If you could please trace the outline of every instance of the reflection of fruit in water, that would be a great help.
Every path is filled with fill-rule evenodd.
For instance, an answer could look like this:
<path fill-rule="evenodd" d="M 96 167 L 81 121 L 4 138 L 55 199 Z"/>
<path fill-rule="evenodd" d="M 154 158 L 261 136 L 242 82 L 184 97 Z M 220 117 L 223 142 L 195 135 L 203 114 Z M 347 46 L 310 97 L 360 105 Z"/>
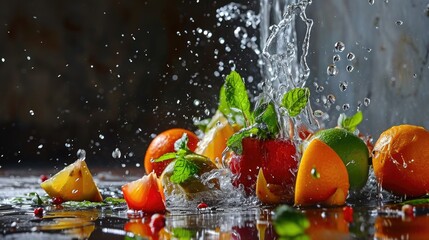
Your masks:
<path fill-rule="evenodd" d="M 369 156 L 368 148 L 364 141 L 360 138 L 352 133 L 344 129 L 336 128 L 321 130 L 315 133 L 313 137 L 318 139 L 325 143 L 335 151 L 344 163 L 347 169 L 348 173 L 350 186 L 350 190 L 359 190 L 363 188 L 367 182 L 369 170 L 369 166 L 368 162 Z"/>
<path fill-rule="evenodd" d="M 407 125 L 401 125 L 392 127 L 381 134 L 374 146 L 373 155 L 373 164 L 375 176 L 383 188 L 397 195 L 404 195 L 412 197 L 422 196 L 429 192 L 429 170 L 428 166 L 429 162 L 429 132 L 422 127 Z"/>
<path fill-rule="evenodd" d="M 141 210 L 144 212 L 148 213 L 165 212 L 166 209 L 164 192 L 160 182 L 153 171 L 149 174 L 142 177 L 142 178 L 124 185 L 122 187 L 123 194 L 129 208 L 133 210 Z"/>
<path fill-rule="evenodd" d="M 192 132 L 185 129 L 178 128 L 174 128 L 165 131 L 157 135 L 152 141 L 146 151 L 144 161 L 144 165 L 146 174 L 152 173 L 150 172 L 155 171 L 156 175 L 160 176 L 165 168 L 172 160 L 168 160 L 160 162 L 153 162 L 150 160 L 156 159 L 160 157 L 166 153 L 175 152 L 174 145 L 175 142 L 182 137 L 185 132 L 188 138 L 188 146 L 191 151 L 194 151 L 196 147 L 199 140 L 197 136 Z"/>
<path fill-rule="evenodd" d="M 47 193 L 50 197 L 54 198 L 60 198 L 64 201 L 81 201 L 86 200 L 88 201 L 99 202 L 103 200 L 101 195 L 86 164 L 85 160 L 79 158 L 78 160 L 66 167 L 62 170 L 47 180 L 41 183 L 40 185 Z"/>
<path fill-rule="evenodd" d="M 331 209 L 323 214 L 323 209 L 317 209 L 315 210 L 307 210 L 305 213 L 310 223 L 310 227 L 306 230 L 306 234 L 312 239 L 349 239 L 349 225 L 345 219 L 342 209 Z"/>
<path fill-rule="evenodd" d="M 162 174 L 160 178 L 164 190 L 167 195 L 171 194 L 174 192 L 180 192 L 189 200 L 193 199 L 193 194 L 202 192 L 209 191 L 214 188 L 217 189 L 219 188 L 219 183 L 215 179 L 208 182 L 214 186 L 210 187 L 208 185 L 203 183 L 199 177 L 194 176 L 190 176 L 188 179 L 181 183 L 176 184 L 171 181 L 170 178 L 173 175 L 175 162 L 171 162 L 165 169 Z M 197 176 L 201 176 L 203 174 L 211 171 L 218 168 L 211 160 L 204 156 L 196 154 L 188 154 L 185 158 L 195 164 L 198 168 Z"/>
<path fill-rule="evenodd" d="M 158 231 L 155 231 L 157 230 L 151 228 L 150 223 L 150 219 L 146 218 L 142 218 L 144 219 L 130 219 L 124 226 L 124 230 L 127 232 L 134 234 L 134 236 L 137 236 L 142 238 L 151 240 L 166 239 L 171 239 L 171 235 L 166 232 L 163 228 Z M 138 239 L 140 238 L 135 238 Z"/>
<path fill-rule="evenodd" d="M 343 162 L 337 154 L 328 145 L 317 139 L 313 139 L 308 145 L 303 154 L 300 165 L 298 170 L 295 188 L 295 205 L 305 206 L 318 204 L 327 205 L 344 205 L 348 193 L 349 183 L 347 170 Z"/>
<path fill-rule="evenodd" d="M 389 217 L 377 216 L 375 223 L 375 239 L 411 239 L 424 240 L 428 239 L 429 233 L 429 216 L 418 216 L 414 218 L 410 219 L 403 219 L 400 217 Z"/>
<path fill-rule="evenodd" d="M 211 160 L 217 165 L 220 166 L 223 151 L 226 149 L 226 145 L 228 138 L 232 136 L 235 132 L 231 124 L 229 124 L 228 120 L 224 117 L 222 113 L 218 112 L 213 116 L 211 123 L 210 122 L 208 126 L 210 129 L 206 132 L 204 136 L 198 144 L 197 149 L 196 147 L 195 153 L 203 155 L 207 157 Z"/>

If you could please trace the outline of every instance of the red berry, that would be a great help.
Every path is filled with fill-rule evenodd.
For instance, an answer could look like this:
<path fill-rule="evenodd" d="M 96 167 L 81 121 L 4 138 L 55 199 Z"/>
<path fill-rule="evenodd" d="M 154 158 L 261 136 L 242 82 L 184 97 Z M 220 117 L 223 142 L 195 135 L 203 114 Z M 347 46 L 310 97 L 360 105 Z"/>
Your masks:
<path fill-rule="evenodd" d="M 150 225 L 149 223 L 152 233 L 156 233 L 160 231 L 165 225 L 165 216 L 161 214 L 153 214 L 151 218 Z"/>
<path fill-rule="evenodd" d="M 49 177 L 45 175 L 41 175 L 40 177 L 40 181 L 43 182 L 47 180 L 48 178 Z"/>
<path fill-rule="evenodd" d="M 52 203 L 56 205 L 59 205 L 63 203 L 65 201 L 60 197 L 53 197 L 52 199 Z"/>
<path fill-rule="evenodd" d="M 403 205 L 401 210 L 402 210 L 404 218 L 405 217 L 414 217 L 414 212 L 415 210 L 413 206 L 408 204 L 404 204 L 406 205 Z"/>
<path fill-rule="evenodd" d="M 206 203 L 202 202 L 198 204 L 197 207 L 199 209 L 203 209 L 208 207 L 208 205 Z"/>
<path fill-rule="evenodd" d="M 35 216 L 40 218 L 43 217 L 43 213 L 44 209 L 41 207 L 36 208 L 34 210 L 34 214 Z"/>
<path fill-rule="evenodd" d="M 345 206 L 344 208 L 343 206 L 343 211 L 344 219 L 345 221 L 350 223 L 353 222 L 353 208 L 350 206 Z"/>

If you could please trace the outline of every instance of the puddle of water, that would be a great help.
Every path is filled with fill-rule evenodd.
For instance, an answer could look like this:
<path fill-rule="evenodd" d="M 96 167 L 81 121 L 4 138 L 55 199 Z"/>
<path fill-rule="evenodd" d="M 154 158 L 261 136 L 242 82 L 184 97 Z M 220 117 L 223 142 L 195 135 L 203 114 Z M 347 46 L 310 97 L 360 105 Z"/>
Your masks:
<path fill-rule="evenodd" d="M 35 217 L 34 212 L 36 205 L 13 203 L 6 203 L 8 199 L 3 196 L 0 208 L 0 228 L 3 239 L 120 239 L 177 239 L 181 236 L 185 239 L 274 239 L 278 238 L 272 224 L 272 208 L 259 206 L 227 208 L 208 208 L 203 210 L 172 208 L 165 216 L 165 226 L 158 231 L 153 231 L 151 227 L 151 216 L 142 216 L 130 214 L 124 203 L 112 206 L 85 207 L 75 207 L 65 204 L 63 206 L 45 205 L 43 218 Z M 312 239 L 360 239 L 377 238 L 416 239 L 429 235 L 429 205 L 418 205 L 414 211 L 416 216 L 407 216 L 401 209 L 401 205 L 387 205 L 380 207 L 373 205 L 362 206 L 359 204 L 353 207 L 352 221 L 349 214 L 342 207 L 330 208 L 308 208 L 300 210 L 307 216 L 311 226 L 305 233 Z M 16 185 L 13 191 L 6 192 L 3 190 L 2 194 L 15 197 L 24 192 L 28 193 L 38 188 L 37 177 L 21 177 L 14 179 Z M 114 177 L 110 179 L 97 179 L 104 196 L 118 196 L 120 192 L 120 186 L 125 182 L 111 181 Z M 5 177 L 0 177 L 0 182 L 4 183 L 10 181 Z"/>

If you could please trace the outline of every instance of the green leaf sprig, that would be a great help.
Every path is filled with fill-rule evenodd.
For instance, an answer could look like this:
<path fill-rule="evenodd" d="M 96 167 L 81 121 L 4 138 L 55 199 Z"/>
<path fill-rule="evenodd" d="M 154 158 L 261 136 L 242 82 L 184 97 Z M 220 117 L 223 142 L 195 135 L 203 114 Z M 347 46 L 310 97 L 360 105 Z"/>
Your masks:
<path fill-rule="evenodd" d="M 286 93 L 283 97 L 282 102 L 282 106 L 286 108 L 289 114 L 289 116 L 294 117 L 301 113 L 301 112 L 305 107 L 307 105 L 310 95 L 310 90 L 307 88 L 294 88 Z"/>
<path fill-rule="evenodd" d="M 348 131 L 353 132 L 355 131 L 357 127 L 363 120 L 363 115 L 361 111 L 357 111 L 353 116 L 349 117 L 348 117 L 344 114 L 340 114 L 339 118 L 338 119 L 338 126 Z"/>
<path fill-rule="evenodd" d="M 199 168 L 196 164 L 186 158 L 188 157 L 186 156 L 195 155 L 187 146 L 188 140 L 187 134 L 185 132 L 180 139 L 175 142 L 174 146 L 176 152 L 167 153 L 156 159 L 152 161 L 156 162 L 160 162 L 171 159 L 175 159 L 173 173 L 170 178 L 171 182 L 178 184 L 182 183 L 188 179 L 192 176 L 198 173 Z"/>

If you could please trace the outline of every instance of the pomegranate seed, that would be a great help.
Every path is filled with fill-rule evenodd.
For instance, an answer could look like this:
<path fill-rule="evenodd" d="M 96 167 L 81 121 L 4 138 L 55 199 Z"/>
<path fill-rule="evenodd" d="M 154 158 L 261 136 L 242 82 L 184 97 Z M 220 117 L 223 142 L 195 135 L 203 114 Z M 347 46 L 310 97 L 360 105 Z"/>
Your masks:
<path fill-rule="evenodd" d="M 402 206 L 402 209 L 401 209 L 404 215 L 404 217 L 414 217 L 414 212 L 415 210 L 413 206 L 408 204 L 406 204 Z"/>
<path fill-rule="evenodd" d="M 149 223 L 152 232 L 155 233 L 159 232 L 165 225 L 165 216 L 160 214 L 153 214 L 151 218 L 150 225 Z"/>
<path fill-rule="evenodd" d="M 35 216 L 40 218 L 43 217 L 43 213 L 44 209 L 41 207 L 36 208 L 34 210 L 34 214 Z"/>
<path fill-rule="evenodd" d="M 202 202 L 198 204 L 197 207 L 199 209 L 203 209 L 208 207 L 208 205 L 206 203 Z"/>
<path fill-rule="evenodd" d="M 65 201 L 60 197 L 53 197 L 52 199 L 52 203 L 56 205 L 59 205 L 63 203 Z"/>
<path fill-rule="evenodd" d="M 40 181 L 43 182 L 47 180 L 48 178 L 49 177 L 45 175 L 41 175 L 40 177 Z"/>
<path fill-rule="evenodd" d="M 344 208 L 343 206 L 343 211 L 344 219 L 345 221 L 350 223 L 353 222 L 353 208 L 350 206 L 345 206 Z"/>

